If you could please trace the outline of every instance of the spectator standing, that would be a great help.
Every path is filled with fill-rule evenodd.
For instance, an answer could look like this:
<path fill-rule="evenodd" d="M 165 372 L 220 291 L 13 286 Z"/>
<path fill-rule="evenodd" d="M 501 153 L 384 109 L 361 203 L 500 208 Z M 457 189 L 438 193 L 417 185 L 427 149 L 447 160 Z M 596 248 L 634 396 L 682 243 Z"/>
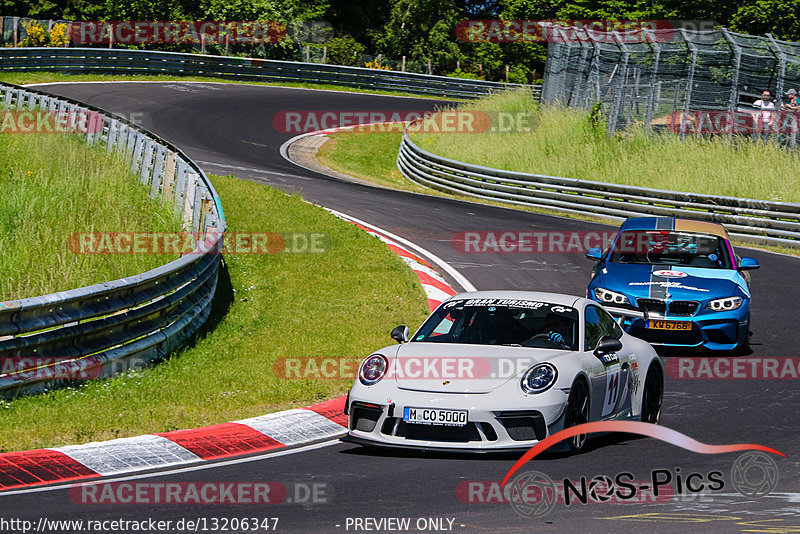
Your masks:
<path fill-rule="evenodd" d="M 760 113 L 754 115 L 755 123 L 754 142 L 756 142 L 760 133 L 766 143 L 774 128 L 775 114 L 775 105 L 773 101 L 769 90 L 763 90 L 761 99 L 755 101 L 753 106 L 760 109 Z"/>

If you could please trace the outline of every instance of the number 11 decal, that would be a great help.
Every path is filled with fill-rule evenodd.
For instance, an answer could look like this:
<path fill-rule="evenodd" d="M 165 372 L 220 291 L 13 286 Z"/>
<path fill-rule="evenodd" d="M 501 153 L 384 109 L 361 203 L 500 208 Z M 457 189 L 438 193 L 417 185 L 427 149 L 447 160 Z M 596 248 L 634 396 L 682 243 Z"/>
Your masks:
<path fill-rule="evenodd" d="M 618 364 L 608 368 L 606 378 L 606 392 L 601 417 L 604 417 L 612 413 L 618 403 L 620 392 L 621 366 Z"/>

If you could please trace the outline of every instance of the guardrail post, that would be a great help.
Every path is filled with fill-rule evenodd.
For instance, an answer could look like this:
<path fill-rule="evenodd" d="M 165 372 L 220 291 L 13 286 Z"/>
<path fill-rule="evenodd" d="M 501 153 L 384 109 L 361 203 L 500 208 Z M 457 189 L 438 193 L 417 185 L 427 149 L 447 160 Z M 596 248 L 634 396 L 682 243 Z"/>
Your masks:
<path fill-rule="evenodd" d="M 150 179 L 152 174 L 153 166 L 154 147 L 155 143 L 152 139 L 147 138 L 145 143 L 139 176 L 139 184 L 149 184 Z"/>
<path fill-rule="evenodd" d="M 194 202 L 192 208 L 192 232 L 200 232 L 202 229 L 202 209 L 204 196 L 204 192 L 198 187 L 195 187 Z"/>
<path fill-rule="evenodd" d="M 173 201 L 175 213 L 182 217 L 184 210 L 184 202 L 188 181 L 188 164 L 181 158 L 179 158 L 176 163 L 175 188 Z M 186 228 L 185 222 L 183 227 Z"/>
<path fill-rule="evenodd" d="M 109 153 L 113 152 L 117 146 L 118 140 L 117 138 L 119 134 L 120 123 L 117 119 L 112 119 L 109 123 L 106 140 L 106 148 Z"/>
<path fill-rule="evenodd" d="M 151 188 L 150 189 L 150 196 L 154 198 L 158 196 L 163 183 L 165 168 L 166 148 L 159 144 L 160 145 L 156 145 L 156 155 L 153 168 Z"/>
<path fill-rule="evenodd" d="M 174 186 L 176 175 L 176 166 L 177 154 L 172 151 L 167 151 L 164 170 L 164 180 L 162 190 L 162 196 L 168 203 L 173 201 Z"/>
<path fill-rule="evenodd" d="M 130 131 L 133 136 L 133 149 L 131 159 L 131 173 L 138 175 L 140 174 L 140 170 L 144 154 L 145 146 L 148 138 L 143 134 L 141 134 L 132 129 Z"/>
<path fill-rule="evenodd" d="M 198 175 L 193 172 L 186 172 L 186 182 L 183 196 L 182 219 L 183 226 L 191 231 L 195 231 L 193 227 L 193 219 L 195 204 L 196 188 L 198 180 Z"/>

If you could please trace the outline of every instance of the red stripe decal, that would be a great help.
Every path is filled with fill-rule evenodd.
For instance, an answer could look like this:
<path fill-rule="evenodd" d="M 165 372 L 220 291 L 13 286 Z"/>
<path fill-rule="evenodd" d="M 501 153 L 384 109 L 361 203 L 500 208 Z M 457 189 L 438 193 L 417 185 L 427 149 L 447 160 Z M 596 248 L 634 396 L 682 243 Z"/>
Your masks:
<path fill-rule="evenodd" d="M 211 426 L 155 434 L 166 438 L 206 460 L 268 450 L 283 447 L 282 443 L 248 426 L 236 423 L 224 423 Z"/>

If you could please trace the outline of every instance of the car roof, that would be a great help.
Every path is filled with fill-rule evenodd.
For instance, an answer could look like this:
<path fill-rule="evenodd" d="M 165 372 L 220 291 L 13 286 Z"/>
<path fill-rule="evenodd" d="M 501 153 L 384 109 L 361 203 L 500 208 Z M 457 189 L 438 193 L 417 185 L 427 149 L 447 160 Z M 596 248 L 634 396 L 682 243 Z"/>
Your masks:
<path fill-rule="evenodd" d="M 457 294 L 447 300 L 476 299 L 511 299 L 535 301 L 579 308 L 583 301 L 591 302 L 584 298 L 576 296 L 557 293 L 530 291 L 510 290 L 494 290 L 490 291 L 480 291 L 468 292 Z"/>
<path fill-rule="evenodd" d="M 629 218 L 620 226 L 620 231 L 631 230 L 671 230 L 683 232 L 698 233 L 717 236 L 729 239 L 727 232 L 724 227 L 720 224 L 712 222 L 670 217 L 636 217 L 634 218 Z"/>

